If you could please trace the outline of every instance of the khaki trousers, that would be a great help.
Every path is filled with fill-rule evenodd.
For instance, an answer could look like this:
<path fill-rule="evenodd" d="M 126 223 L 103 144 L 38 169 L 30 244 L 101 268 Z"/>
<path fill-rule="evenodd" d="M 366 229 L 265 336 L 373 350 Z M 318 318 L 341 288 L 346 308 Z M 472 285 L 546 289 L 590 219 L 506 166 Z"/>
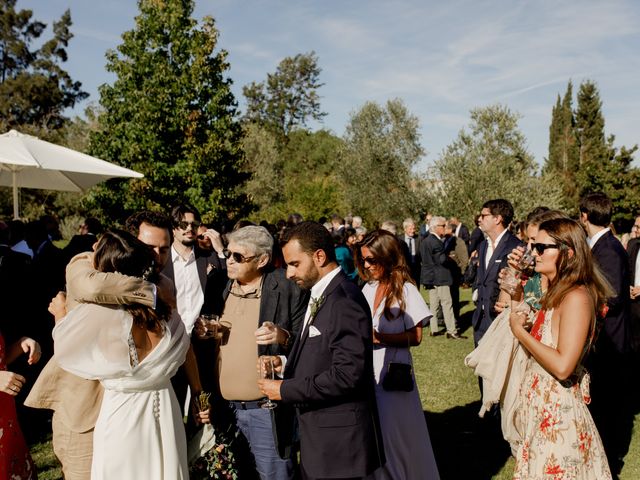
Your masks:
<path fill-rule="evenodd" d="M 450 333 L 456 333 L 456 324 L 451 293 L 450 286 L 437 286 L 428 289 L 429 294 L 430 308 L 433 315 L 430 321 L 431 333 L 439 332 L 438 323 L 436 312 L 438 311 L 438 307 L 441 307 L 447 332 Z"/>
<path fill-rule="evenodd" d="M 90 480 L 93 448 L 93 429 L 82 433 L 75 432 L 71 430 L 59 420 L 58 416 L 54 412 L 52 423 L 52 427 L 53 433 L 52 438 L 53 450 L 56 456 L 62 465 L 63 475 L 65 480 Z"/>

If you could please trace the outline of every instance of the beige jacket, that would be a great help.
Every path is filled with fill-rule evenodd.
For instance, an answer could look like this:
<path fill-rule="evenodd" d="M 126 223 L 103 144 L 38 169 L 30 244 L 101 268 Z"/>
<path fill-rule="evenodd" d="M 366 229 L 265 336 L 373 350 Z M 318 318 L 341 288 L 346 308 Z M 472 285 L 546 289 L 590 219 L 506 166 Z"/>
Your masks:
<path fill-rule="evenodd" d="M 43 369 L 25 401 L 25 405 L 35 408 L 53 409 L 60 421 L 71 430 L 77 432 L 86 432 L 94 428 L 101 405 L 103 390 L 98 381 L 82 379 L 63 370 L 57 364 L 54 355 Z M 74 256 L 66 267 L 67 297 L 67 310 L 73 309 L 78 303 L 123 304 L 136 303 L 153 307 L 155 299 L 155 289 L 154 285 L 139 278 L 125 276 L 118 273 L 105 273 L 96 271 L 93 265 L 93 254 L 88 252 Z"/>

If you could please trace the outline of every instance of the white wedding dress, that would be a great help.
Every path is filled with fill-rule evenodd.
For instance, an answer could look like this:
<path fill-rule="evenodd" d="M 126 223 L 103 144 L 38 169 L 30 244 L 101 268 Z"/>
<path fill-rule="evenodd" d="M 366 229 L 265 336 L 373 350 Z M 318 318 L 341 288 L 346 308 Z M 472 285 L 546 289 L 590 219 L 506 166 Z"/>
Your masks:
<path fill-rule="evenodd" d="M 131 334 L 133 319 L 124 309 L 91 304 L 81 304 L 68 313 L 53 329 L 56 360 L 62 368 L 82 378 L 99 380 L 106 389 L 94 432 L 91 480 L 126 480 L 133 479 L 174 480 L 189 479 L 185 433 L 179 405 L 169 380 L 184 361 L 189 342 L 184 325 L 175 313 L 166 325 L 163 337 L 149 355 L 139 363 Z"/>

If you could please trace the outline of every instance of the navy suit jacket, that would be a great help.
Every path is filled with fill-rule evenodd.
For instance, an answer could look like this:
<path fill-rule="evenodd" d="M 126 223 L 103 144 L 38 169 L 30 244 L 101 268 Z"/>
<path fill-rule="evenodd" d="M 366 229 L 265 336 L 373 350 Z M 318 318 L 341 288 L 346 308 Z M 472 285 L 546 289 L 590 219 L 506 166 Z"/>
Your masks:
<path fill-rule="evenodd" d="M 435 235 L 429 234 L 423 241 L 421 246 L 422 264 L 421 283 L 429 288 L 436 286 L 452 286 L 454 278 L 452 268 L 453 261 L 449 258 L 443 241 L 438 239 Z"/>
<path fill-rule="evenodd" d="M 594 352 L 596 355 L 610 352 L 625 353 L 629 350 L 630 326 L 628 319 L 630 297 L 629 256 L 620 242 L 609 230 L 593 246 L 591 250 L 594 258 L 615 292 L 615 296 L 606 301 L 609 309 L 605 318 L 603 327 L 596 341 Z"/>
<path fill-rule="evenodd" d="M 507 231 L 502 238 L 489 261 L 487 269 L 485 266 L 485 261 L 488 245 L 488 240 L 483 241 L 479 247 L 479 264 L 474 288 L 478 290 L 478 296 L 476 308 L 473 315 L 472 322 L 474 329 L 474 339 L 476 343 L 480 340 L 490 325 L 497 315 L 494 306 L 499 294 L 498 274 L 501 269 L 507 267 L 507 256 L 513 249 L 522 244 L 520 240 L 508 231 Z"/>
<path fill-rule="evenodd" d="M 297 338 L 287 362 L 280 391 L 283 402 L 293 404 L 297 410 L 301 447 L 301 460 L 305 473 L 312 478 L 341 478 L 364 477 L 385 462 L 375 400 L 372 349 L 372 322 L 369 307 L 359 288 L 341 272 L 330 283 L 323 294 L 324 300 L 318 309 L 315 318 L 308 322 L 321 333 L 310 338 L 308 325 Z"/>

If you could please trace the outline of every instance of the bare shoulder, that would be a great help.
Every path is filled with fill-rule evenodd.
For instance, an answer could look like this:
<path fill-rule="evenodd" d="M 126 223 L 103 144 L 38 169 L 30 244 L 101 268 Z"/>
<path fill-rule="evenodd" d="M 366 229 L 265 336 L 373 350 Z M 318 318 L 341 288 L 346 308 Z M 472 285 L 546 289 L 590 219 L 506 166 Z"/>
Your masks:
<path fill-rule="evenodd" d="M 567 313 L 572 315 L 577 314 L 588 314 L 590 319 L 593 308 L 592 300 L 589 293 L 585 287 L 579 286 L 568 292 L 562 301 L 558 309 L 561 315 Z"/>

